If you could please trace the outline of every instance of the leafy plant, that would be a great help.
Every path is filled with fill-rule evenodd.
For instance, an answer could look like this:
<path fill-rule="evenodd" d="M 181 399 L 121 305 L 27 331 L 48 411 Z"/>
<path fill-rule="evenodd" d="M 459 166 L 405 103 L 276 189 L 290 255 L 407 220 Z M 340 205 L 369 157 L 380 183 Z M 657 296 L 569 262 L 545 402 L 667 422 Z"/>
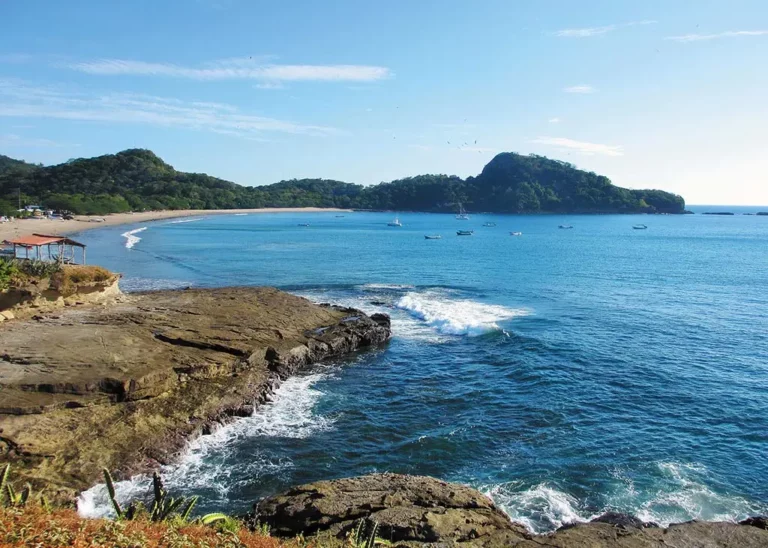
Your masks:
<path fill-rule="evenodd" d="M 191 514 L 199 499 L 197 496 L 189 497 L 171 497 L 165 489 L 161 479 L 157 473 L 153 473 L 153 500 L 148 509 L 141 501 L 132 501 L 124 511 L 117 499 L 113 478 L 108 470 L 103 469 L 104 478 L 111 504 L 118 520 L 133 520 L 144 517 L 154 522 L 162 522 L 171 521 L 181 524 L 190 523 Z M 216 525 L 224 530 L 235 532 L 239 529 L 239 522 L 223 513 L 209 513 L 196 520 L 203 525 Z"/>
<path fill-rule="evenodd" d="M 5 500 L 5 507 L 24 507 L 30 499 L 33 490 L 30 484 L 26 483 L 24 487 L 20 492 L 16 492 L 9 480 L 10 474 L 10 464 L 6 464 L 0 476 L 0 501 Z M 47 500 L 41 494 L 41 498 L 47 507 Z"/>
<path fill-rule="evenodd" d="M 373 548 L 376 546 L 389 546 L 391 543 L 377 536 L 380 524 L 376 521 L 369 521 L 365 519 L 360 519 L 356 528 L 347 539 L 353 548 Z"/>

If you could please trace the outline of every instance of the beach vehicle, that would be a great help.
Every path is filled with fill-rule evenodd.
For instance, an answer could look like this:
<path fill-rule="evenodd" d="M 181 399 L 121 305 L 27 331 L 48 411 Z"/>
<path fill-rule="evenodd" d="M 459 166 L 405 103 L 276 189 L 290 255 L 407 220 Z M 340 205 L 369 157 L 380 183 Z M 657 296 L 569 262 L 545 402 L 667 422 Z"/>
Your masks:
<path fill-rule="evenodd" d="M 559 225 L 559 228 L 562 229 L 573 229 L 573 226 L 571 225 Z"/>
<path fill-rule="evenodd" d="M 648 228 L 646 225 L 643 224 L 633 225 L 633 229 L 638 230 L 644 230 Z"/>
<path fill-rule="evenodd" d="M 398 217 L 396 216 L 391 222 L 387 223 L 387 226 L 394 227 L 402 227 L 402 223 L 400 222 Z"/>
<path fill-rule="evenodd" d="M 437 240 L 441 239 L 441 236 L 439 235 L 424 235 L 425 239 L 430 240 Z"/>
<path fill-rule="evenodd" d="M 459 205 L 459 213 L 454 217 L 458 220 L 469 220 L 469 216 L 463 207 L 463 206 L 460 202 Z"/>
<path fill-rule="evenodd" d="M 510 232 L 510 235 L 513 236 L 522 236 L 523 233 L 518 231 L 514 231 L 516 232 Z"/>
<path fill-rule="evenodd" d="M 474 231 L 472 230 L 459 230 L 456 232 L 458 236 L 470 236 L 474 234 Z"/>

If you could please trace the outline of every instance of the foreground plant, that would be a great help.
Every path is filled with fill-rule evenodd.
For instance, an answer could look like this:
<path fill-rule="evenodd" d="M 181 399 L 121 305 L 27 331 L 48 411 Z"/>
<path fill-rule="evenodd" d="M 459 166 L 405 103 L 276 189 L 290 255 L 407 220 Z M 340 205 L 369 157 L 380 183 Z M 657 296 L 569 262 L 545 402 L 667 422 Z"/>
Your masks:
<path fill-rule="evenodd" d="M 189 497 L 171 497 L 165 489 L 158 473 L 153 473 L 153 501 L 148 510 L 142 501 L 132 501 L 124 511 L 116 497 L 116 492 L 113 479 L 108 469 L 103 470 L 105 482 L 110 500 L 118 521 L 127 520 L 133 520 L 144 517 L 153 522 L 173 521 L 179 524 L 190 523 L 190 516 L 199 499 L 197 496 Z M 225 530 L 236 532 L 239 528 L 238 521 L 222 513 L 210 513 L 201 517 L 196 521 L 204 525 L 211 525 L 216 524 Z"/>

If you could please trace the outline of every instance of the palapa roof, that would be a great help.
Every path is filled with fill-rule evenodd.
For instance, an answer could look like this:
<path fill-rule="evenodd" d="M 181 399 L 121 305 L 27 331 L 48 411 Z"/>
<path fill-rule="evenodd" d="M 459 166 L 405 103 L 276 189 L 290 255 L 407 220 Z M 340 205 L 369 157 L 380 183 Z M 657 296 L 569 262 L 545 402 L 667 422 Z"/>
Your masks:
<path fill-rule="evenodd" d="M 85 244 L 80 243 L 64 236 L 38 234 L 34 234 L 6 241 L 5 243 L 27 247 L 35 247 L 53 244 L 63 244 L 86 248 Z"/>

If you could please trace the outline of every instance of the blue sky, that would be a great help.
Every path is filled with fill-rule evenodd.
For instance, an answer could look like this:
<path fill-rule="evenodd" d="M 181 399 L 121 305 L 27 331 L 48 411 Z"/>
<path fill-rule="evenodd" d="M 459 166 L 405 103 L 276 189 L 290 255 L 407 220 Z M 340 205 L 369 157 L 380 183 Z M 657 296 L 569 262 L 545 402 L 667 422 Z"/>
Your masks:
<path fill-rule="evenodd" d="M 423 173 L 477 174 L 497 152 L 541 153 L 608 176 L 617 184 L 633 188 L 654 187 L 679 192 L 692 204 L 768 204 L 768 2 L 763 1 L 666 1 L 492 0 L 275 2 L 239 0 L 71 1 L 2 0 L 0 8 L 0 153 L 46 164 L 138 147 L 151 149 L 179 170 L 204 172 L 244 184 L 268 184 L 286 178 L 323 177 L 367 184 Z"/>

